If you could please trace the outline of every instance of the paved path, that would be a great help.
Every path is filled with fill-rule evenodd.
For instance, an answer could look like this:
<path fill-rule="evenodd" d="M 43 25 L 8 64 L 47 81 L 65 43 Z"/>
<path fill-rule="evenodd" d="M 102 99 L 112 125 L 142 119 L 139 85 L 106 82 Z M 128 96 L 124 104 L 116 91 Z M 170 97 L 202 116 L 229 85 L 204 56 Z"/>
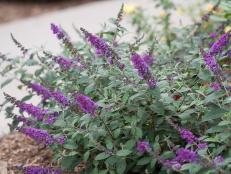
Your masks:
<path fill-rule="evenodd" d="M 50 23 L 53 22 L 61 25 L 68 33 L 74 41 L 78 39 L 77 35 L 72 28 L 72 23 L 78 28 L 82 26 L 91 32 L 95 32 L 99 30 L 101 26 L 108 18 L 116 16 L 123 2 L 127 4 L 136 4 L 144 7 L 151 14 L 157 14 L 161 11 L 154 10 L 154 6 L 151 0 L 111 0 L 113 1 L 108 1 L 92 3 L 59 11 L 46 14 L 40 16 L 1 25 L 0 26 L 0 52 L 5 53 L 9 53 L 13 55 L 21 54 L 12 42 L 10 38 L 10 33 L 13 33 L 16 38 L 24 45 L 29 48 L 33 47 L 34 48 L 39 47 L 42 45 L 48 50 L 59 53 L 59 44 L 56 39 L 51 33 L 50 28 Z M 13 83 L 8 87 L 3 89 L 3 90 L 20 99 L 27 91 L 19 91 L 14 88 L 18 83 Z M 0 136 L 8 132 L 7 124 L 7 120 L 5 120 L 2 113 L 0 116 Z M 180 20 L 184 24 L 190 23 L 190 19 L 175 14 L 172 21 L 176 24 L 180 24 Z M 188 5 L 195 0 L 187 0 L 187 4 L 184 0 L 174 0 Z M 3 99 L 2 91 L 0 91 L 0 104 Z M 4 80 L 1 76 L 0 78 L 0 83 Z"/>

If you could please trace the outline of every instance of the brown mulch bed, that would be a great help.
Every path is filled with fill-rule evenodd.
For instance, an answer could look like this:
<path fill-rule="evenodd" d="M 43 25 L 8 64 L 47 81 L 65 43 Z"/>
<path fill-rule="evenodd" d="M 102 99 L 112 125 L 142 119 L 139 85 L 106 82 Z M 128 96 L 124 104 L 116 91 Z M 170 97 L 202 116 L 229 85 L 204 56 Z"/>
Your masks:
<path fill-rule="evenodd" d="M 99 0 L 56 0 L 50 1 L 46 0 L 40 1 L 36 1 L 30 0 L 23 2 L 23 0 L 10 0 L 12 1 L 6 0 L 0 0 L 0 23 L 4 23 L 12 21 L 19 19 L 37 15 L 57 10 L 75 6 L 80 5 L 84 3 L 88 3 L 94 1 L 101 1 Z"/>
<path fill-rule="evenodd" d="M 20 133 L 16 132 L 15 132 L 1 138 L 0 141 L 0 172 L 1 174 L 1 169 L 4 174 L 22 174 L 23 172 L 19 170 L 20 166 L 31 166 L 29 165 L 36 166 L 49 166 L 51 163 L 52 156 L 52 152 L 48 149 L 43 147 L 45 146 L 43 144 L 39 145 L 36 143 L 31 139 Z M 7 169 L 7 173 L 3 172 L 4 170 L 6 171 Z"/>

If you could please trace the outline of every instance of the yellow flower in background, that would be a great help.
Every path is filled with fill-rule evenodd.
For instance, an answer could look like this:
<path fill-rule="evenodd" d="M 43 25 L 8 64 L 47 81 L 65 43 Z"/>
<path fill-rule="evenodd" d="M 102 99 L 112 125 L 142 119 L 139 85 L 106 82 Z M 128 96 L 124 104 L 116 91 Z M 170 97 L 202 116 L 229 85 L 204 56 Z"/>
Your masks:
<path fill-rule="evenodd" d="M 165 11 L 161 11 L 159 15 L 160 15 L 161 18 L 165 17 L 167 14 Z"/>
<path fill-rule="evenodd" d="M 178 7 L 176 10 L 176 11 L 178 15 L 182 15 L 186 12 L 185 11 L 183 7 Z"/>
<path fill-rule="evenodd" d="M 206 6 L 206 11 L 211 11 L 213 8 L 213 4 L 212 3 L 208 3 Z"/>
<path fill-rule="evenodd" d="M 139 5 L 133 4 L 124 4 L 124 13 L 127 14 L 132 14 L 133 13 L 137 10 L 138 6 Z"/>
<path fill-rule="evenodd" d="M 226 26 L 228 27 L 225 27 L 224 31 L 227 32 L 231 30 L 231 26 Z"/>

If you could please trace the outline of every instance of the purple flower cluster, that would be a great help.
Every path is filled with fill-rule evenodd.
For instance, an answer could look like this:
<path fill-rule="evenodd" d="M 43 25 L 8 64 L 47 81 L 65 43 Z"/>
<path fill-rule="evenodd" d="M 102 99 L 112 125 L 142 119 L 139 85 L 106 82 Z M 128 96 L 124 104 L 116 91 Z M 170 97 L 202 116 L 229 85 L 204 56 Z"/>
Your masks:
<path fill-rule="evenodd" d="M 53 124 L 56 120 L 58 118 L 59 114 L 58 112 L 52 112 L 54 113 L 50 113 L 47 117 L 48 118 L 44 118 L 43 122 L 46 124 L 50 125 Z"/>
<path fill-rule="evenodd" d="M 44 143 L 46 145 L 50 145 L 54 143 L 54 139 L 52 135 L 51 135 L 46 131 L 41 129 L 33 128 L 19 128 L 19 131 L 23 133 L 33 139 L 38 143 Z"/>
<path fill-rule="evenodd" d="M 193 151 L 188 149 L 182 148 L 181 148 L 177 151 L 175 160 L 179 162 L 180 163 L 189 163 L 196 162 L 198 158 L 198 154 L 197 156 L 196 152 Z"/>
<path fill-rule="evenodd" d="M 181 149 L 178 149 L 176 153 L 176 157 L 174 159 L 170 160 L 168 160 L 164 161 L 164 165 L 169 168 L 177 169 L 179 170 L 183 164 L 196 162 L 198 159 L 198 155 L 194 151 L 187 149 L 183 148 L 179 148 Z"/>
<path fill-rule="evenodd" d="M 28 167 L 23 167 L 23 170 L 25 174 L 61 174 L 61 169 L 54 169 L 50 167 L 46 167 L 34 166 L 26 166 Z"/>
<path fill-rule="evenodd" d="M 114 54 L 112 50 L 108 44 L 107 45 L 106 41 L 99 37 L 90 33 L 84 29 L 82 27 L 81 29 L 85 35 L 86 38 L 90 43 L 96 50 L 96 54 L 106 56 L 104 57 L 108 58 L 108 60 L 110 64 L 111 64 L 115 63 L 113 62 Z"/>
<path fill-rule="evenodd" d="M 53 60 L 57 63 L 59 64 L 60 68 L 64 71 L 66 71 L 70 69 L 73 65 L 73 61 L 70 59 L 60 56 L 56 57 L 55 56 Z"/>
<path fill-rule="evenodd" d="M 28 86 L 31 88 L 38 94 L 36 95 L 42 95 L 43 96 L 43 100 L 45 100 L 51 97 L 51 93 L 50 93 L 49 89 L 48 89 L 45 87 L 39 84 L 35 83 L 32 83 Z"/>
<path fill-rule="evenodd" d="M 211 56 L 215 56 L 223 51 L 224 48 L 229 44 L 229 40 L 230 40 L 231 35 L 228 31 L 228 33 L 226 33 L 222 35 L 221 36 L 215 43 L 214 41 L 214 43 L 211 47 L 208 54 Z"/>
<path fill-rule="evenodd" d="M 42 95 L 44 99 L 52 98 L 57 102 L 63 106 L 65 106 L 63 107 L 69 106 L 70 102 L 70 101 L 67 97 L 63 95 L 63 93 L 59 91 L 55 91 L 53 92 L 41 85 L 34 83 L 33 83 L 30 85 L 33 90 L 37 92 L 36 93 L 39 95 Z M 47 113 L 43 114 L 46 115 L 46 114 Z"/>
<path fill-rule="evenodd" d="M 210 71 L 211 71 L 215 74 L 219 74 L 221 70 L 220 66 L 217 62 L 215 58 L 216 57 L 210 54 L 211 53 L 206 53 L 205 51 L 201 49 L 201 52 L 204 59 L 205 64 L 206 64 Z"/>
<path fill-rule="evenodd" d="M 58 112 L 50 113 L 47 109 L 43 109 L 39 107 L 35 106 L 31 104 L 27 104 L 22 102 L 18 102 L 20 103 L 17 103 L 17 107 L 19 108 L 21 112 L 25 112 L 36 118 L 38 121 L 42 121 L 46 124 L 53 124 L 59 115 L 59 113 Z"/>
<path fill-rule="evenodd" d="M 142 154 L 146 152 L 149 152 L 151 149 L 150 145 L 148 141 L 141 140 L 137 142 L 136 150 L 140 153 Z"/>
<path fill-rule="evenodd" d="M 57 138 L 54 138 L 53 135 L 49 134 L 46 130 L 34 128 L 28 127 L 24 127 L 26 128 L 18 128 L 18 130 L 28 136 L 33 139 L 38 143 L 44 143 L 46 145 L 50 145 L 56 143 L 62 145 L 65 143 L 65 137 L 62 136 Z"/>
<path fill-rule="evenodd" d="M 153 78 L 148 65 L 141 56 L 135 53 L 134 53 L 131 58 L 132 63 L 134 67 L 137 71 L 139 76 L 146 81 L 146 82 L 150 88 L 155 88 L 157 85 L 155 79 Z"/>
<path fill-rule="evenodd" d="M 199 140 L 199 138 L 195 136 L 192 132 L 186 129 L 181 128 L 177 128 L 179 132 L 182 139 L 186 140 L 188 144 L 193 144 L 198 145 L 196 146 L 200 149 L 205 149 L 207 146 L 208 145 L 204 142 Z"/>
<path fill-rule="evenodd" d="M 36 118 L 37 120 L 42 121 L 44 119 L 45 115 L 47 115 L 49 113 L 48 110 L 40 108 L 40 107 L 35 106 L 31 104 L 27 104 L 22 102 L 18 102 L 20 103 L 17 103 L 17 107 L 19 108 L 21 112 L 26 112 Z"/>
<path fill-rule="evenodd" d="M 63 145 L 65 142 L 66 138 L 63 136 L 59 136 L 61 137 L 55 138 L 55 142 L 58 144 Z"/>
<path fill-rule="evenodd" d="M 142 58 L 145 62 L 147 65 L 152 66 L 153 65 L 155 60 L 153 56 L 148 54 L 146 54 L 142 56 Z"/>
<path fill-rule="evenodd" d="M 217 36 L 217 34 L 216 33 L 212 33 L 209 35 L 211 39 L 215 39 Z"/>
<path fill-rule="evenodd" d="M 197 142 L 198 140 L 198 139 L 191 131 L 184 129 L 180 129 L 179 132 L 181 136 L 181 138 L 186 140 L 188 144 L 192 144 Z"/>
<path fill-rule="evenodd" d="M 70 105 L 70 101 L 67 97 L 63 95 L 63 93 L 59 91 L 54 91 L 56 92 L 52 92 L 52 96 L 55 100 L 56 101 L 61 104 L 61 105 L 65 107 Z"/>
<path fill-rule="evenodd" d="M 20 116 L 16 115 L 15 118 L 16 120 L 23 123 L 23 125 L 30 126 L 34 125 L 36 123 L 34 121 L 30 120 L 23 116 Z"/>
<path fill-rule="evenodd" d="M 221 87 L 219 83 L 218 82 L 214 82 L 210 84 L 210 87 L 215 91 L 217 91 L 221 90 Z"/>
<path fill-rule="evenodd" d="M 59 40 L 60 38 L 60 40 L 65 38 L 66 36 L 65 32 L 62 30 L 62 28 L 52 23 L 51 24 L 51 29 L 54 35 L 55 34 L 56 35 Z"/>
<path fill-rule="evenodd" d="M 88 113 L 92 115 L 93 116 L 95 116 L 96 109 L 98 108 L 98 105 L 92 100 L 87 96 L 86 96 L 82 94 L 76 94 L 75 99 L 75 103 L 86 113 Z"/>

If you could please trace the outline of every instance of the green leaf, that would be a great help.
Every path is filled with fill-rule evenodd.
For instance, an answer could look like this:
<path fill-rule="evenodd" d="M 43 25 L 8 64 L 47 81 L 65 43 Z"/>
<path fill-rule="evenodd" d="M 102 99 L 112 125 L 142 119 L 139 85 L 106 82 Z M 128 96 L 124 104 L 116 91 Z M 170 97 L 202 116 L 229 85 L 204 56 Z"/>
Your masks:
<path fill-rule="evenodd" d="M 68 169 L 69 170 L 73 170 L 76 165 L 80 162 L 80 159 L 77 158 L 77 156 L 65 156 L 67 157 L 63 157 L 63 159 L 61 161 L 61 168 L 64 170 Z"/>
<path fill-rule="evenodd" d="M 202 118 L 202 122 L 209 121 L 214 119 L 221 118 L 227 111 L 225 109 L 221 108 L 220 107 L 216 105 L 212 105 L 212 107 L 211 105 L 209 109 L 208 107 L 208 110 Z"/>
<path fill-rule="evenodd" d="M 137 163 L 137 165 L 144 165 L 148 164 L 151 160 L 153 158 L 149 157 L 144 157 L 140 159 Z"/>
<path fill-rule="evenodd" d="M 105 153 L 105 152 L 98 154 L 95 158 L 95 160 L 102 160 L 107 158 L 111 155 Z"/>
<path fill-rule="evenodd" d="M 120 150 L 115 154 L 118 156 L 126 156 L 130 154 L 131 152 L 132 154 L 132 151 L 125 149 L 124 150 Z"/>
<path fill-rule="evenodd" d="M 198 75 L 199 78 L 205 81 L 210 81 L 211 79 L 211 73 L 207 70 L 201 70 Z"/>
<path fill-rule="evenodd" d="M 124 174 L 126 169 L 126 160 L 122 159 L 121 159 L 119 160 L 118 160 L 116 164 L 116 168 L 117 174 Z"/>

